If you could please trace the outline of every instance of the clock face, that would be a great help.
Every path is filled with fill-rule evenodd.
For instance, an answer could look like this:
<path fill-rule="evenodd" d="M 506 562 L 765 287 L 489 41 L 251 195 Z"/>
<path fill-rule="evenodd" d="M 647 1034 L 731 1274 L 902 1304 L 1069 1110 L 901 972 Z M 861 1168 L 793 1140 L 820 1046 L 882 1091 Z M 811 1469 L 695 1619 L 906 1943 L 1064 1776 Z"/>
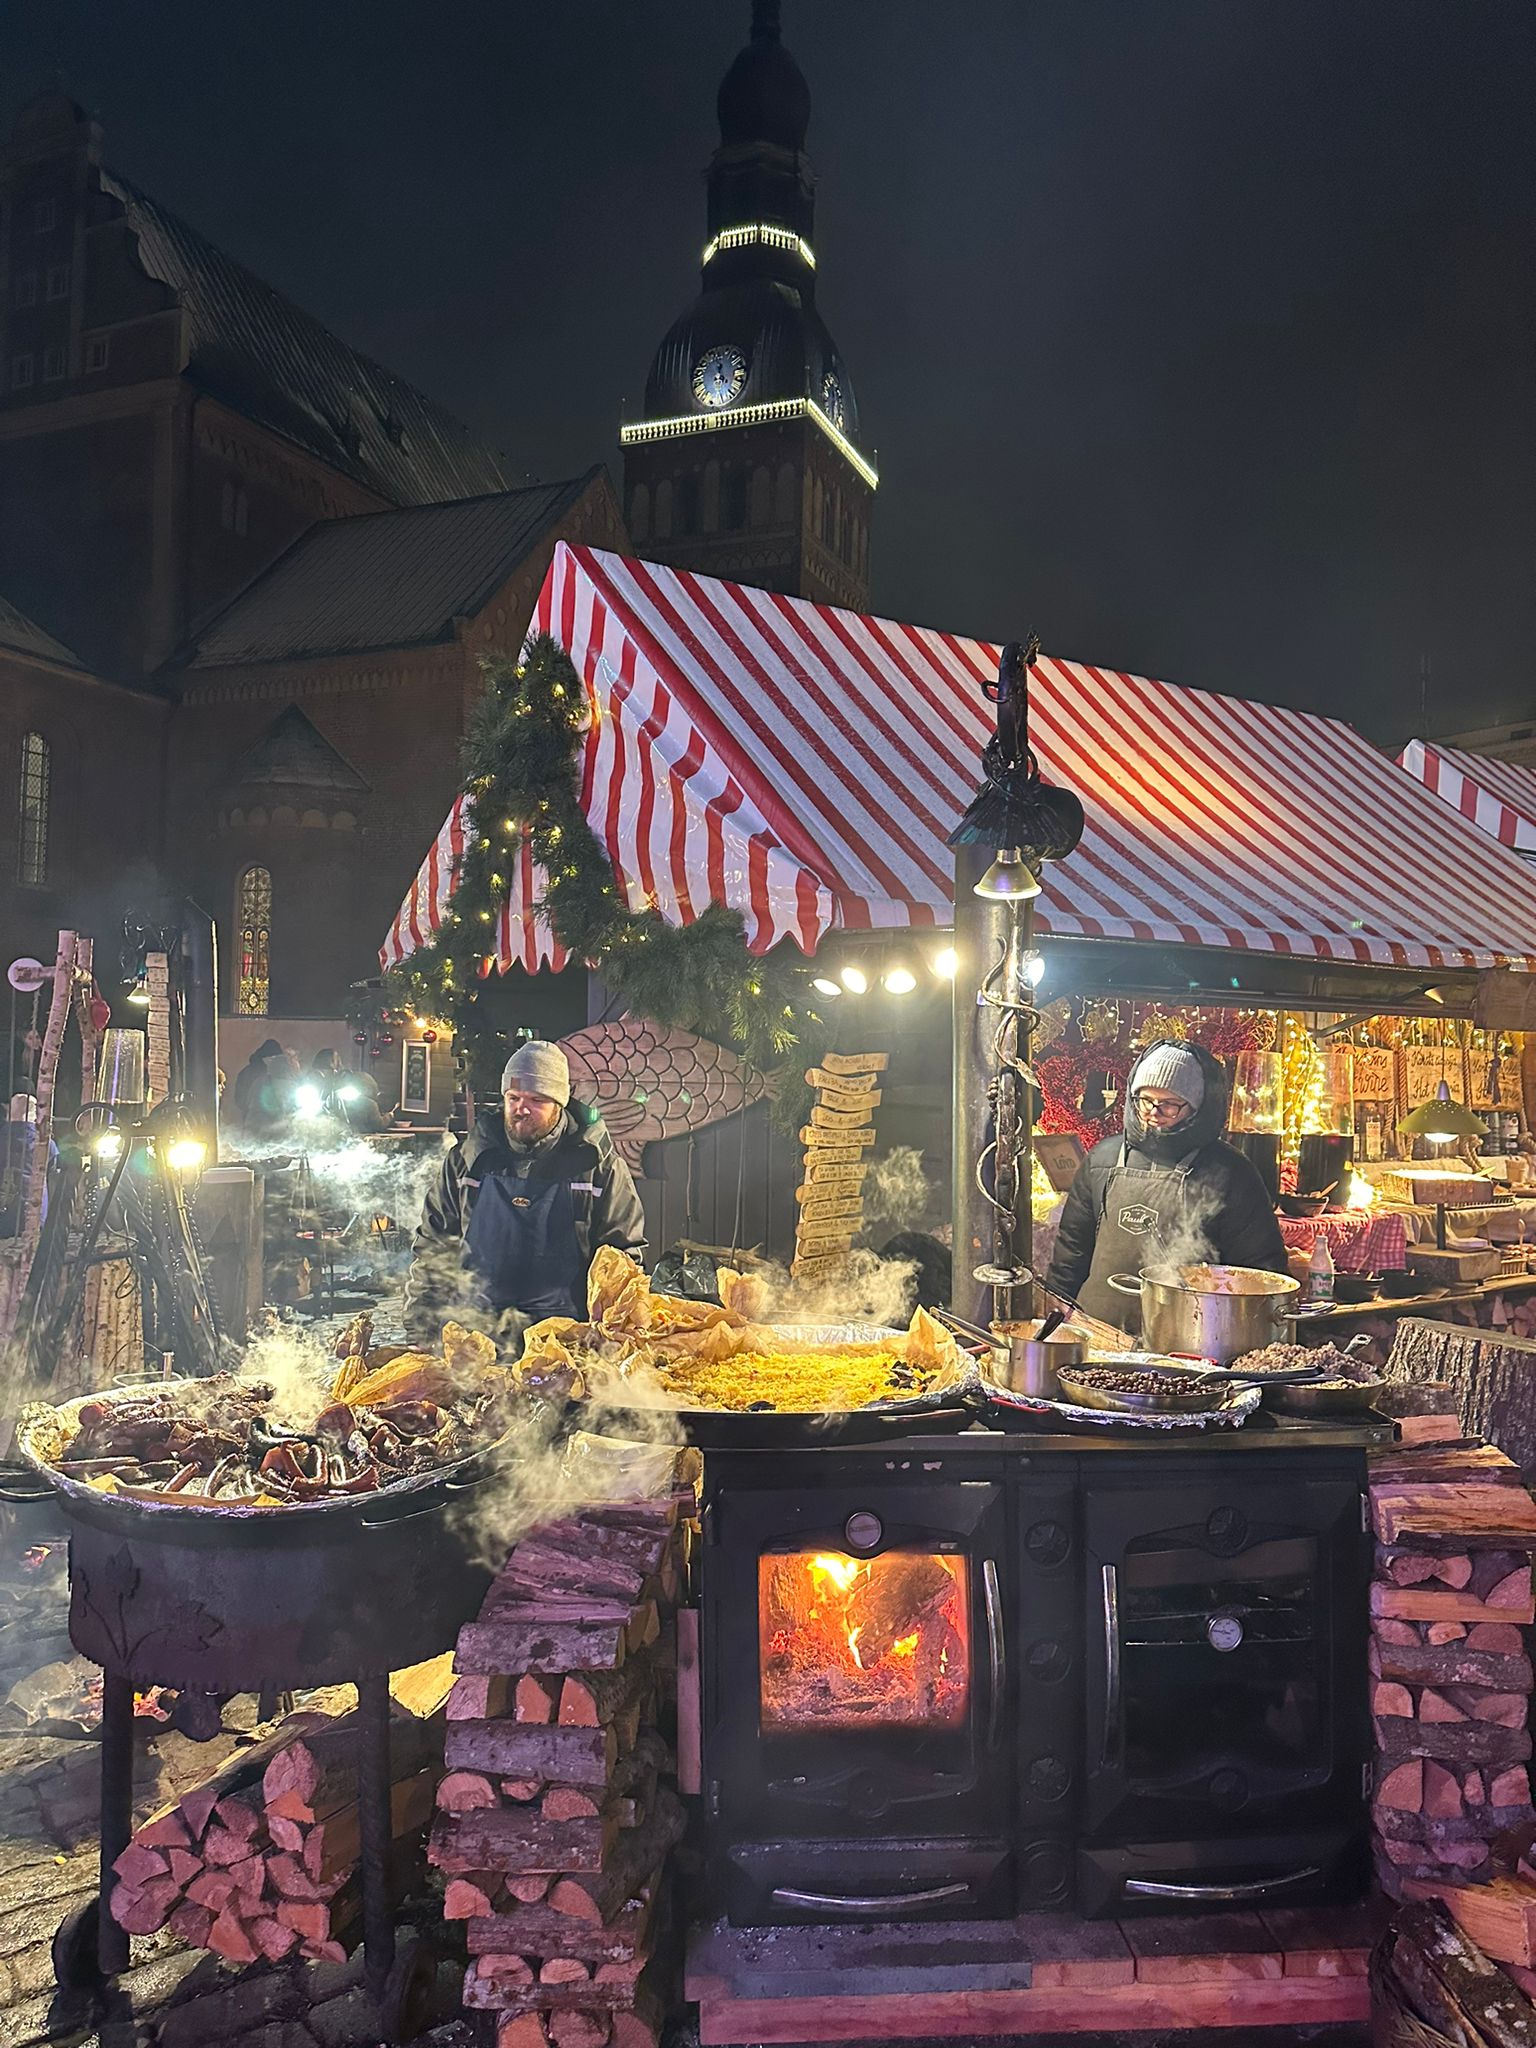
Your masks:
<path fill-rule="evenodd" d="M 695 366 L 692 383 L 695 396 L 701 404 L 713 408 L 728 406 L 738 397 L 744 386 L 747 374 L 746 358 L 737 350 L 727 345 L 708 349 Z"/>
<path fill-rule="evenodd" d="M 842 386 L 836 374 L 828 371 L 823 380 L 822 389 L 822 409 L 834 426 L 841 430 L 845 423 L 845 406 Z"/>

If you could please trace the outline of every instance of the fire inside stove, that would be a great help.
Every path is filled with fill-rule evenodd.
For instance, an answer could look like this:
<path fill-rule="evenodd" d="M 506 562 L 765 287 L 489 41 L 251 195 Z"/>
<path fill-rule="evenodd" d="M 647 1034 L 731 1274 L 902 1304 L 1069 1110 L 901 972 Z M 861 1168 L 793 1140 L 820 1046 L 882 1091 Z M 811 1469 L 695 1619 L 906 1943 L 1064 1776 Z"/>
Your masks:
<path fill-rule="evenodd" d="M 970 1708 L 970 1608 L 967 1563 L 963 1556 L 891 1551 L 869 1559 L 825 1551 L 763 1554 L 759 1559 L 759 1640 L 762 1728 L 765 1733 L 883 1727 L 948 1729 L 963 1724 Z"/>

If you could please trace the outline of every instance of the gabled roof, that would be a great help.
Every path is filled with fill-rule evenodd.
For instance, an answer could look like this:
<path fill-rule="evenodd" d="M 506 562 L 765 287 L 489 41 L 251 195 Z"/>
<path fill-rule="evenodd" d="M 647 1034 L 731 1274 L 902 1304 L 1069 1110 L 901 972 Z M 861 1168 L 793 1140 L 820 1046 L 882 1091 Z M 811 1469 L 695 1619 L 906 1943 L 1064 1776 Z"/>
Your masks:
<path fill-rule="evenodd" d="M 264 787 L 352 793 L 366 791 L 370 786 L 297 705 L 290 705 L 282 712 L 259 741 L 237 762 L 229 778 L 229 786 L 244 789 Z"/>
<path fill-rule="evenodd" d="M 198 636 L 186 665 L 195 670 L 305 656 L 443 642 L 452 637 L 454 619 L 475 616 L 554 522 L 570 509 L 602 471 L 600 465 L 578 479 L 446 504 L 319 522 L 307 532 Z"/>
<path fill-rule="evenodd" d="M 190 323 L 190 372 L 202 386 L 245 416 L 297 443 L 389 501 L 404 504 L 430 503 L 505 488 L 509 475 L 500 457 L 477 440 L 467 427 L 396 375 L 336 337 L 324 325 L 208 242 L 201 234 L 117 174 L 101 170 L 101 189 L 125 208 L 144 271 L 177 292 Z"/>
<path fill-rule="evenodd" d="M 565 544 L 557 548 L 530 625 L 562 639 L 595 709 L 582 737 L 581 803 L 633 908 L 653 904 L 671 924 L 691 923 L 712 902 L 738 910 L 755 952 L 788 937 L 810 954 L 828 933 L 950 924 L 955 866 L 946 840 L 980 783 L 1000 650 L 976 641 Z M 1030 740 L 1046 776 L 1080 795 L 1088 821 L 1079 847 L 1044 869 L 1035 929 L 1051 936 L 1260 952 L 1369 967 L 1536 967 L 1536 878 L 1528 864 L 1448 807 L 1341 721 L 1042 655 L 1030 682 Z M 456 882 L 450 834 L 430 851 L 383 947 L 386 965 L 406 955 L 439 925 Z M 519 858 L 497 932 L 503 965 L 540 966 L 551 936 L 538 913 L 539 876 Z"/>
<path fill-rule="evenodd" d="M 1401 766 L 1419 782 L 1495 838 L 1523 854 L 1536 854 L 1536 768 L 1435 742 L 1411 739 L 1398 757 Z"/>
<path fill-rule="evenodd" d="M 86 666 L 79 657 L 4 599 L 0 597 L 0 647 L 44 659 L 52 663 L 83 670 Z"/>

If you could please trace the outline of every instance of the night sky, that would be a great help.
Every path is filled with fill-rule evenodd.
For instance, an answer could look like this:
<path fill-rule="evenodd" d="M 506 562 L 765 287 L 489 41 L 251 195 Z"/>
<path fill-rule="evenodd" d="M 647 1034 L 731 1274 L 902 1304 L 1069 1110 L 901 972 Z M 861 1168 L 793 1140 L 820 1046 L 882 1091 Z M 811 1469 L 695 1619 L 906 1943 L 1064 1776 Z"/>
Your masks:
<path fill-rule="evenodd" d="M 1430 731 L 1536 714 L 1536 6 L 1512 0 L 784 0 L 785 36 L 813 87 L 819 303 L 847 358 L 882 477 L 873 537 L 876 609 L 995 639 L 1037 629 L 1054 654 L 1341 713 L 1384 741 L 1418 730 L 1425 664 Z M 621 402 L 637 406 L 651 349 L 695 292 L 716 85 L 747 30 L 748 0 L 38 0 L 12 0 L 0 29 L 0 116 L 56 80 L 103 121 L 107 161 L 368 352 L 450 405 L 538 478 L 615 460 Z"/>

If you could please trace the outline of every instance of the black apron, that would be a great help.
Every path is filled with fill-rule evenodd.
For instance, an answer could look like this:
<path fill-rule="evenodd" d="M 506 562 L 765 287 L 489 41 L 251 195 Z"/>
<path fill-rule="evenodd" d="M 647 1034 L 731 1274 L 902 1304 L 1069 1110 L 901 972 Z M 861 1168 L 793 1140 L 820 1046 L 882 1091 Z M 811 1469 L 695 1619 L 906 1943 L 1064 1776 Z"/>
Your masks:
<path fill-rule="evenodd" d="M 1122 1141 L 1120 1157 L 1105 1183 L 1089 1274 L 1077 1298 L 1084 1313 L 1135 1335 L 1140 1329 L 1139 1301 L 1108 1286 L 1110 1274 L 1136 1275 L 1145 1267 L 1167 1262 L 1168 1247 L 1186 1225 L 1189 1174 L 1205 1146 L 1198 1147 L 1172 1165 L 1134 1168 L 1127 1164 L 1128 1146 Z"/>
<path fill-rule="evenodd" d="M 575 1200 L 571 1182 L 559 1177 L 541 1181 L 492 1172 L 481 1181 L 466 1226 L 462 1265 L 472 1277 L 477 1304 L 494 1314 L 513 1308 L 536 1320 L 552 1315 L 583 1315 L 585 1267 L 577 1242 Z"/>

